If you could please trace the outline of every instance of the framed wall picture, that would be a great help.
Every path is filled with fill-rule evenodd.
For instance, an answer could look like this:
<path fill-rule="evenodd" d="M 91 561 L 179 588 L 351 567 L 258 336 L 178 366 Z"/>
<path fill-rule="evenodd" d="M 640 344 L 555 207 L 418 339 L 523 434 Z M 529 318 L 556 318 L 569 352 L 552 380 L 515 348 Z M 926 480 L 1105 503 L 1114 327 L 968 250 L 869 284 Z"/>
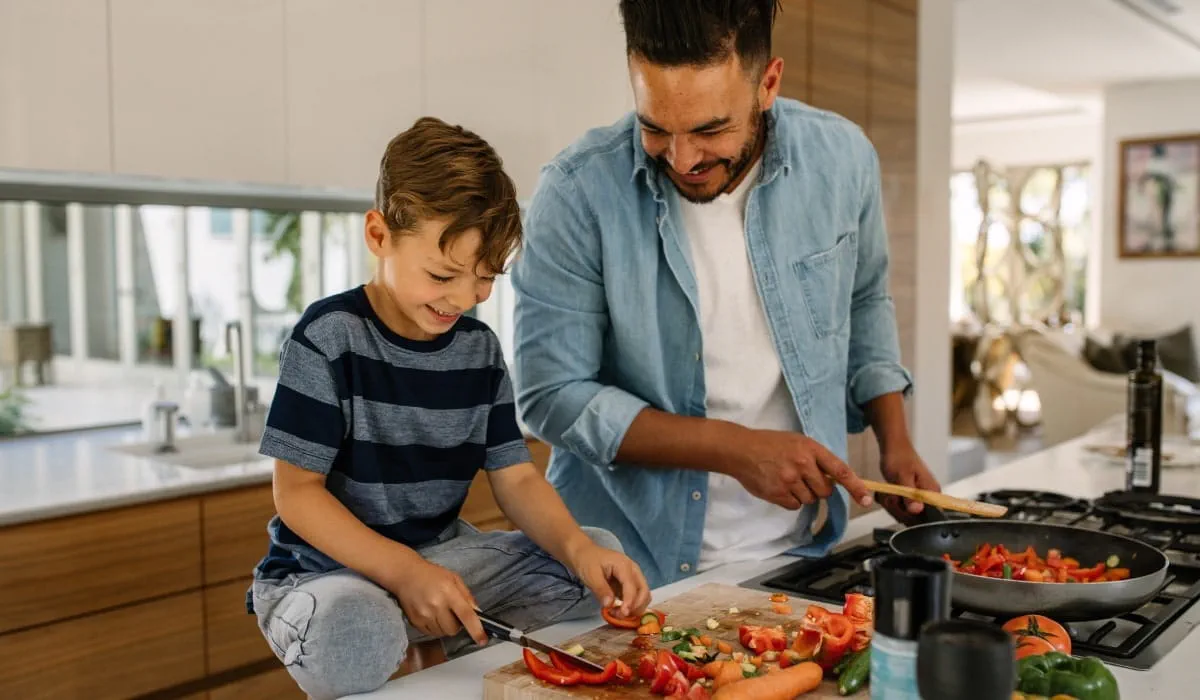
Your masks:
<path fill-rule="evenodd" d="M 1118 237 L 1120 258 L 1184 257 L 1200 257 L 1200 134 L 1190 134 L 1126 140 L 1119 145 Z"/>

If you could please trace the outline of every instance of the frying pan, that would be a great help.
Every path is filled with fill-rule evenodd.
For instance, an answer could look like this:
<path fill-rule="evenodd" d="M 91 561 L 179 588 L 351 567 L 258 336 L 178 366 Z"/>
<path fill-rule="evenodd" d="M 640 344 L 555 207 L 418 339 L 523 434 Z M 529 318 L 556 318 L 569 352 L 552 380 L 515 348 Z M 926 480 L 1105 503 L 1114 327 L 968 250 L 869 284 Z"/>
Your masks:
<path fill-rule="evenodd" d="M 973 554 L 980 544 L 1003 545 L 1011 551 L 1021 552 L 1031 545 L 1043 558 L 1051 547 L 1059 549 L 1063 556 L 1077 559 L 1082 567 L 1089 567 L 1115 554 L 1123 567 L 1131 569 L 1127 580 L 1089 583 L 1044 583 L 986 577 L 956 572 L 950 589 L 954 607 L 980 614 L 1009 617 L 1037 613 L 1065 622 L 1108 618 L 1135 610 L 1153 598 L 1165 583 L 1169 562 L 1161 550 L 1127 537 L 1069 526 L 1005 519 L 928 522 L 897 531 L 890 537 L 889 544 L 893 552 L 938 557 L 947 552 L 954 560 L 963 561 Z"/>

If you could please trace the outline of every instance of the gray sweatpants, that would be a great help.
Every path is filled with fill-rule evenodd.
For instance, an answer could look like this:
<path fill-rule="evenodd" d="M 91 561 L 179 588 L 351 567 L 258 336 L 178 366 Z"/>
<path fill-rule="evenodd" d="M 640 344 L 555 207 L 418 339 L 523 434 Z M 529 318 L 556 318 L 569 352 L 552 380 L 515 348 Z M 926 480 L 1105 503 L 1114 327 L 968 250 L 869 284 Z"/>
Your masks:
<path fill-rule="evenodd" d="M 303 691 L 318 700 L 371 691 L 383 686 L 404 660 L 409 643 L 430 639 L 407 624 L 396 598 L 375 583 L 348 569 L 328 573 L 292 575 L 282 580 L 255 581 L 251 590 L 258 624 L 270 646 Z M 426 560 L 458 573 L 482 609 L 528 632 L 556 622 L 597 614 L 599 605 L 588 589 L 570 572 L 520 532 L 481 532 L 461 520 L 445 540 L 419 550 Z M 457 636 L 443 641 L 448 657 L 476 646 L 462 630 Z M 606 530 L 583 528 L 598 545 L 622 552 L 620 542 Z"/>

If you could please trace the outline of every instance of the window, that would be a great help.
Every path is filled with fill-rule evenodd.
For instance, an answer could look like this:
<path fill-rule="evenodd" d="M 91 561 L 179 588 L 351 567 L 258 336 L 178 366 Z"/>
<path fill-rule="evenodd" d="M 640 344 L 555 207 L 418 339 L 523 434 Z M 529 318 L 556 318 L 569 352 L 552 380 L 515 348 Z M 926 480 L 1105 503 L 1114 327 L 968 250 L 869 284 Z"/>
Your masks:
<path fill-rule="evenodd" d="M 979 322 L 1007 324 L 1039 321 L 1054 324 L 1082 321 L 1086 283 L 1086 241 L 1091 224 L 1088 179 L 1091 171 L 1087 164 L 1045 165 L 998 170 L 981 161 L 974 170 L 954 173 L 950 181 L 952 237 L 952 292 L 949 309 L 953 320 L 972 318 Z"/>

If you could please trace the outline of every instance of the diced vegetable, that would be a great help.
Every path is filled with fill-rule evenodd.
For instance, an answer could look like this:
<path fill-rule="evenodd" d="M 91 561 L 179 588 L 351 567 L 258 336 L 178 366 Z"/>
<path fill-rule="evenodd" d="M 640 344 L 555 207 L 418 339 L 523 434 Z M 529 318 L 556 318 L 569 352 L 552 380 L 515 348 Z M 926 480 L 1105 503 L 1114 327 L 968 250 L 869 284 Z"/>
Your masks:
<path fill-rule="evenodd" d="M 566 649 L 565 651 L 570 654 L 577 656 L 583 654 L 585 650 L 583 646 L 579 644 L 574 644 Z"/>
<path fill-rule="evenodd" d="M 712 630 L 717 630 L 720 626 L 719 622 L 712 618 L 708 618 L 706 621 L 706 625 L 707 629 Z"/>

